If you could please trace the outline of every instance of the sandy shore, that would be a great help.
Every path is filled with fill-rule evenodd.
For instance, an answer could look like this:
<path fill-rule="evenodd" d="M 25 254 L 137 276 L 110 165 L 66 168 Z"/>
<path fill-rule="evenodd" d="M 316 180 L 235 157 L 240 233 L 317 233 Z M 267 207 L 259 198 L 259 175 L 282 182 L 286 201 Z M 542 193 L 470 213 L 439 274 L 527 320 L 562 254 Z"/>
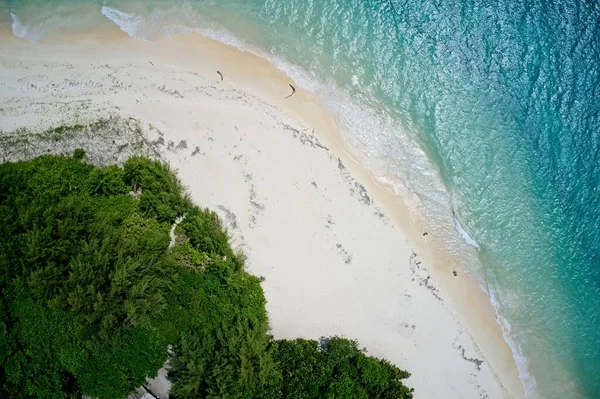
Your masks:
<path fill-rule="evenodd" d="M 409 218 L 402 199 L 372 178 L 352 157 L 338 136 L 334 122 L 301 87 L 289 100 L 291 80 L 262 58 L 193 34 L 149 42 L 129 38 L 115 29 L 103 37 L 68 39 L 36 45 L 14 38 L 10 32 L 0 34 L 0 131 L 10 132 L 20 128 L 42 130 L 66 124 L 81 124 L 112 116 L 138 121 L 153 148 L 174 167 L 196 203 L 216 210 L 226 222 L 235 246 L 247 253 L 250 272 L 265 277 L 264 287 L 273 336 L 282 338 L 340 335 L 356 339 L 373 355 L 383 357 L 413 373 L 407 384 L 415 389 L 417 398 L 482 398 L 523 397 L 523 392 L 514 360 L 487 297 L 470 277 L 451 274 L 461 266 L 446 256 L 442 257 L 434 234 L 422 235 L 425 223 Z"/>

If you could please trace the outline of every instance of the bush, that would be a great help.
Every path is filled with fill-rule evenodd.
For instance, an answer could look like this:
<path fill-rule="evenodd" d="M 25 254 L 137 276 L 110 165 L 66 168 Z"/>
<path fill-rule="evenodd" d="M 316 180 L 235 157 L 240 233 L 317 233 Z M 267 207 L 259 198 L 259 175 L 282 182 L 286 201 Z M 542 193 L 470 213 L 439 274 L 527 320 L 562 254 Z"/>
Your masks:
<path fill-rule="evenodd" d="M 91 171 L 89 178 L 89 186 L 90 194 L 109 195 L 127 194 L 129 190 L 127 185 L 124 183 L 123 174 L 124 174 L 122 169 L 114 165 L 104 168 L 96 168 Z"/>
<path fill-rule="evenodd" d="M 282 373 L 282 397 L 291 399 L 328 398 L 412 398 L 412 390 L 403 385 L 401 380 L 410 377 L 409 373 L 400 369 L 386 361 L 367 356 L 363 351 L 359 350 L 356 342 L 338 337 L 327 339 L 322 339 L 320 343 L 314 340 L 298 339 L 290 341 L 278 341 L 274 355 Z"/>
<path fill-rule="evenodd" d="M 191 207 L 191 202 L 188 197 L 182 194 L 183 190 L 179 181 L 167 166 L 162 164 L 158 161 L 154 161 L 141 157 L 131 157 L 124 165 L 124 181 L 130 187 L 132 191 L 137 192 L 141 191 L 140 204 L 140 208 L 147 217 L 152 217 L 165 222 L 172 223 L 180 216 L 187 212 Z"/>
<path fill-rule="evenodd" d="M 227 233 L 224 229 L 220 220 L 216 213 L 207 209 L 203 210 L 197 207 L 193 207 L 186 215 L 185 219 L 179 224 L 179 231 L 184 233 L 189 239 L 192 246 L 199 251 L 208 253 L 213 255 L 233 257 L 233 252 L 229 245 L 229 238 Z"/>
<path fill-rule="evenodd" d="M 219 256 L 213 255 L 203 273 L 187 272 L 187 282 L 197 290 L 195 307 L 203 310 L 193 314 L 189 331 L 185 332 L 178 344 L 174 346 L 169 377 L 173 384 L 170 394 L 172 398 L 225 397 L 230 398 L 279 398 L 280 374 L 273 361 L 264 296 L 261 288 L 259 279 L 239 269 L 232 258 L 224 260 Z M 190 242 L 196 241 L 190 237 Z"/>
<path fill-rule="evenodd" d="M 77 160 L 81 160 L 83 159 L 85 155 L 85 151 L 83 149 L 79 148 L 80 149 L 75 149 L 73 154 L 73 158 Z"/>
<path fill-rule="evenodd" d="M 95 168 L 80 161 L 86 153 L 77 150 L 73 157 L 43 156 L 31 161 L 0 164 L 0 382 L 0 396 L 14 398 L 124 398 L 148 377 L 154 377 L 168 357 L 167 348 L 172 345 L 170 379 L 173 384 L 170 396 L 175 399 L 198 398 L 410 398 L 413 394 L 400 382 L 409 375 L 385 361 L 365 356 L 355 342 L 336 338 L 319 343 L 311 340 L 275 341 L 270 337 L 264 296 L 259 279 L 244 271 L 244 256 L 231 250 L 227 233 L 215 212 L 194 206 L 182 192 L 182 186 L 165 164 L 136 156 L 120 167 Z M 186 216 L 176 229 L 177 245 L 169 249 L 169 230 L 177 217 Z"/>
<path fill-rule="evenodd" d="M 119 167 L 95 168 L 80 162 L 82 152 L 77 152 L 74 157 L 44 156 L 31 161 L 0 165 L 0 230 L 0 288 L 3 294 L 3 309 L 8 309 L 0 320 L 0 385 L 7 397 L 68 397 L 82 393 L 100 398 L 124 397 L 158 369 L 166 361 L 168 343 L 156 326 L 163 326 L 161 316 L 168 306 L 166 297 L 173 286 L 177 266 L 168 252 L 168 227 L 155 218 L 146 216 L 140 208 L 140 201 L 129 195 L 124 172 Z M 175 177 L 170 175 L 169 184 L 178 185 Z M 179 193 L 179 204 L 187 200 Z"/>

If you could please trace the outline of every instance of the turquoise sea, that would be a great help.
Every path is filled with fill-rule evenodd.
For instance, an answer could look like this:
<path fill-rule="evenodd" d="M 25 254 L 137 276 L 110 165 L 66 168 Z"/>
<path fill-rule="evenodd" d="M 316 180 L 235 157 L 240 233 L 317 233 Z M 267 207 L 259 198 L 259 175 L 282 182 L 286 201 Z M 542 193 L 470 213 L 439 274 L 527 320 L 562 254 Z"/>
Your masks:
<path fill-rule="evenodd" d="M 365 165 L 415 199 L 414 211 L 424 212 L 431 222 L 454 216 L 453 228 L 439 231 L 452 244 L 473 246 L 477 255 L 464 261 L 492 298 L 513 351 L 528 397 L 567 398 L 600 398 L 600 2 L 565 0 L 554 1 L 408 0 L 104 0 L 5 0 L 0 7 L 0 25 L 9 26 L 15 35 L 39 43 L 58 33 L 115 24 L 128 34 L 150 40 L 183 32 L 197 32 L 267 57 L 302 86 L 315 94 L 336 119 L 343 135 Z"/>

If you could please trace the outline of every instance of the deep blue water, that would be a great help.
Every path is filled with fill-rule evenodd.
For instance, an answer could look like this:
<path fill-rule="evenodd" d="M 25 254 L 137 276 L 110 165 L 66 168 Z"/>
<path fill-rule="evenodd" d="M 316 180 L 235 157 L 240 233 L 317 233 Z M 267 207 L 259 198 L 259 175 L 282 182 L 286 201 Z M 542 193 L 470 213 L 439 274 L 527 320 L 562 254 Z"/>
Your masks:
<path fill-rule="evenodd" d="M 95 24 L 117 23 L 128 34 L 149 39 L 185 31 L 197 31 L 265 55 L 317 96 L 335 117 L 345 138 L 369 168 L 420 199 L 413 211 L 423 212 L 433 221 L 455 217 L 457 230 L 439 228 L 451 244 L 461 235 L 477 248 L 477 261 L 465 260 L 469 269 L 492 296 L 500 315 L 506 320 L 505 328 L 529 396 L 600 398 L 600 4 L 592 1 L 520 2 L 380 0 L 253 0 L 159 1 L 119 0 L 94 1 L 74 0 L 5 1 L 0 17 L 17 35 L 37 42 L 66 29 L 88 29 Z"/>

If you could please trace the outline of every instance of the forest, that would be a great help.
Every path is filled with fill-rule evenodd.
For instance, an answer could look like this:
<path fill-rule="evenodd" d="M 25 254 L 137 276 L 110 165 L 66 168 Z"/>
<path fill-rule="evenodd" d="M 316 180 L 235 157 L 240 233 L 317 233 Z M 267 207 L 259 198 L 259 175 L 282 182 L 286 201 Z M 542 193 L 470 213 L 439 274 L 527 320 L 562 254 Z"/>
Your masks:
<path fill-rule="evenodd" d="M 229 247 L 229 237 L 216 213 L 193 204 L 177 177 L 165 163 L 142 157 L 132 157 L 121 166 L 96 167 L 85 162 L 85 151 L 80 149 L 71 156 L 44 155 L 33 160 L 0 164 L 0 398 L 125 398 L 169 361 L 170 398 L 412 398 L 414 392 L 402 383 L 410 374 L 385 360 L 370 357 L 353 340 L 337 337 L 316 339 L 276 340 L 271 336 L 260 278 L 245 271 L 245 256 Z M 175 223 L 174 238 L 169 234 Z"/>

